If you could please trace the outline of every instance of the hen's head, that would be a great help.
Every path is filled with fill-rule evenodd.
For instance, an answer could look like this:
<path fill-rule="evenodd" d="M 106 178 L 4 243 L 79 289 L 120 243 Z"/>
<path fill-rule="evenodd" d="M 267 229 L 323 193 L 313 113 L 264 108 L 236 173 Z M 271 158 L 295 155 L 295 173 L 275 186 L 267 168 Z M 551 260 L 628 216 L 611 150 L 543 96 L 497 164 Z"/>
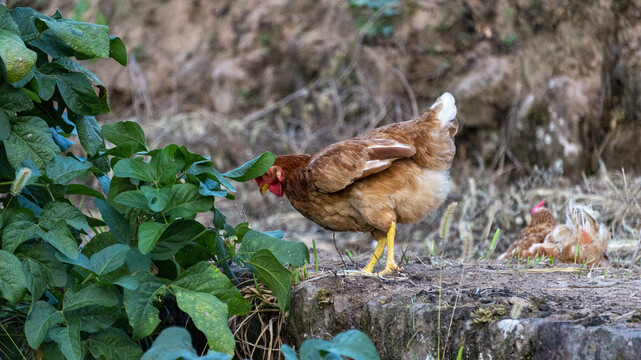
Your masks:
<path fill-rule="evenodd" d="M 542 199 L 537 205 L 531 208 L 531 215 L 533 215 L 543 209 L 545 208 L 543 207 L 546 199 Z"/>
<path fill-rule="evenodd" d="M 282 183 L 284 179 L 284 174 L 283 170 L 280 166 L 274 165 L 263 175 L 251 181 L 256 183 L 260 189 L 262 195 L 265 195 L 266 191 L 268 190 L 277 196 L 281 198 L 284 194 Z"/>

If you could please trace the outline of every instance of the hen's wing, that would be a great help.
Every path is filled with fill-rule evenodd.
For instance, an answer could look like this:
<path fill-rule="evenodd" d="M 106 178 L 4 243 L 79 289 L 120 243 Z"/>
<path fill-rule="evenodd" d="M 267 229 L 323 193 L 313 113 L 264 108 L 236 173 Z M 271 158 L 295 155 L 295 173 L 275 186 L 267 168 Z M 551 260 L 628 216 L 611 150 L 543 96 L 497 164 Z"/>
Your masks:
<path fill-rule="evenodd" d="M 416 147 L 416 153 L 411 157 L 418 165 L 437 171 L 444 171 L 450 169 L 456 150 L 454 137 L 458 129 L 458 122 L 456 118 L 457 111 L 454 98 L 450 93 L 444 93 L 432 106 L 429 110 L 415 120 L 391 124 L 366 132 L 355 139 L 391 139 Z"/>
<path fill-rule="evenodd" d="M 394 160 L 413 156 L 416 152 L 416 147 L 390 139 L 378 139 L 350 139 L 329 146 L 314 155 L 307 166 L 306 172 L 307 180 L 318 190 L 329 193 L 340 191 L 357 180 L 382 171 L 390 167 Z"/>

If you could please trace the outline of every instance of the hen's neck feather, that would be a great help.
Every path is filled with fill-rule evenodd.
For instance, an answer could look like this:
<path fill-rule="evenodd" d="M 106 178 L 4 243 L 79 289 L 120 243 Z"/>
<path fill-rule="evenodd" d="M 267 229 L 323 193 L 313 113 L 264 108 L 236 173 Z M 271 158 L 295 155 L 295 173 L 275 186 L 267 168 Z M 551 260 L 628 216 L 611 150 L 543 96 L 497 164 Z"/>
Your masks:
<path fill-rule="evenodd" d="M 304 154 L 306 155 L 285 155 L 276 157 L 274 165 L 278 166 L 283 170 L 284 178 L 282 182 L 285 194 L 291 199 L 301 200 L 305 199 L 308 191 L 309 185 L 306 180 L 305 173 L 306 168 L 311 158 L 311 155 Z"/>
<path fill-rule="evenodd" d="M 532 222 L 531 220 L 530 226 L 535 226 L 541 224 L 548 224 L 554 226 L 556 225 L 556 221 L 552 215 L 547 209 L 544 208 L 539 210 L 532 216 Z"/>

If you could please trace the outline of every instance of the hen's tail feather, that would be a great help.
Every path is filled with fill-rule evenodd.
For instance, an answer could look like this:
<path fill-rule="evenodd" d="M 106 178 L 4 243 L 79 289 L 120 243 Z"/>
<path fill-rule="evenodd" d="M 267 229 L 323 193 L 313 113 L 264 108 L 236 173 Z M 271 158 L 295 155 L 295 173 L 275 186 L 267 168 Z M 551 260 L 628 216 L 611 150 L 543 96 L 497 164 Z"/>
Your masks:
<path fill-rule="evenodd" d="M 429 109 L 437 109 L 437 118 L 440 120 L 442 128 L 443 127 L 447 126 L 453 119 L 454 121 L 457 114 L 457 109 L 455 104 L 455 100 L 452 94 L 448 92 L 444 92 Z"/>
<path fill-rule="evenodd" d="M 457 110 L 454 97 L 448 91 L 438 98 L 424 117 L 428 122 L 432 121 L 426 142 L 421 146 L 417 146 L 417 156 L 414 157 L 420 164 L 434 170 L 442 171 L 450 169 L 456 150 L 454 142 L 454 137 L 458 129 L 458 122 L 456 118 Z"/>

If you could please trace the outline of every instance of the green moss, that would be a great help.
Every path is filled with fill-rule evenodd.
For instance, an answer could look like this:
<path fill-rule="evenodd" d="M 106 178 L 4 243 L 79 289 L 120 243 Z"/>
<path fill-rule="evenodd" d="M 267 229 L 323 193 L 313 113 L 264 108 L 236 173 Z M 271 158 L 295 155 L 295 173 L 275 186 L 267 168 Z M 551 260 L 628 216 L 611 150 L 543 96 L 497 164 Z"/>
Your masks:
<path fill-rule="evenodd" d="M 474 324 L 483 324 L 491 322 L 491 321 L 504 318 L 506 313 L 506 307 L 502 305 L 490 305 L 485 307 L 481 307 L 474 312 L 472 314 L 473 321 L 471 322 Z"/>
<path fill-rule="evenodd" d="M 325 289 L 321 289 L 315 293 L 313 297 L 317 302 L 318 306 L 320 309 L 324 309 L 328 304 L 333 304 L 334 300 L 333 299 L 333 293 L 330 291 Z"/>

